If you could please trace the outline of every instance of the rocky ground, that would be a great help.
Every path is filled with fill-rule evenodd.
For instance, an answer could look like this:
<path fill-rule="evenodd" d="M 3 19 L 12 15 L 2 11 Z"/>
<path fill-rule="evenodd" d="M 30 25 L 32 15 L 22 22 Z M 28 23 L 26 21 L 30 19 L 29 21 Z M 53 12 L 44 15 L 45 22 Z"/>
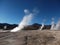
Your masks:
<path fill-rule="evenodd" d="M 39 31 L 41 30 L 29 30 L 27 31 L 26 29 L 25 31 L 13 32 L 0 32 L 0 45 L 60 45 L 60 31 L 56 31 L 46 30 Z"/>

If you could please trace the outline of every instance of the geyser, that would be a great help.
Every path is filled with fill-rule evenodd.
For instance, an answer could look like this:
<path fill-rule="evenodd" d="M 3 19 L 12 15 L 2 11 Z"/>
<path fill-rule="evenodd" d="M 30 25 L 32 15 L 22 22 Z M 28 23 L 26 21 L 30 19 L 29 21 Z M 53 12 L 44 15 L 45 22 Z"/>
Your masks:
<path fill-rule="evenodd" d="M 22 20 L 18 26 L 18 27 L 15 28 L 10 31 L 12 32 L 16 32 L 23 29 L 26 25 L 27 26 L 32 19 L 34 17 L 32 16 L 36 14 L 34 13 L 30 13 L 29 10 L 25 9 L 24 11 L 25 15 Z"/>
<path fill-rule="evenodd" d="M 44 23 L 46 20 L 44 18 L 42 25 L 39 29 L 40 30 L 42 30 L 44 27 Z"/>
<path fill-rule="evenodd" d="M 60 20 L 59 20 L 56 25 L 55 30 L 60 30 Z"/>
<path fill-rule="evenodd" d="M 17 27 L 12 30 L 11 31 L 11 32 L 15 32 L 21 30 L 23 29 L 21 28 L 25 28 L 23 27 L 27 26 L 27 24 L 31 21 L 32 17 L 33 14 L 31 13 L 28 15 L 24 16 L 23 20 L 22 20 L 18 26 L 19 27 Z"/>
<path fill-rule="evenodd" d="M 59 20 L 56 25 L 54 22 L 54 18 L 52 18 L 52 21 L 51 30 L 60 30 L 60 20 Z"/>
<path fill-rule="evenodd" d="M 42 25 L 40 29 L 41 31 L 43 29 L 44 25 L 44 23 L 42 23 Z"/>
<path fill-rule="evenodd" d="M 4 26 L 4 29 L 7 29 L 7 26 Z"/>
<path fill-rule="evenodd" d="M 50 30 L 55 30 L 55 28 L 54 17 L 53 19 L 52 17 L 51 28 Z"/>

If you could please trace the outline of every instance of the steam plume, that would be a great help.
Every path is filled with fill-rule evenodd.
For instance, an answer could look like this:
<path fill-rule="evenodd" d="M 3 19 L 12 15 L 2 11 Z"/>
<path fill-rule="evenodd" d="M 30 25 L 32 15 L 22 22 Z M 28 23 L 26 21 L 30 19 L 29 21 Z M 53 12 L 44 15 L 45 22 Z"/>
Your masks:
<path fill-rule="evenodd" d="M 44 27 L 44 23 L 46 20 L 44 18 L 41 28 L 38 30 L 42 30 Z"/>
<path fill-rule="evenodd" d="M 54 18 L 52 18 L 51 26 L 51 30 L 54 30 L 55 28 Z"/>
<path fill-rule="evenodd" d="M 31 13 L 28 11 L 30 10 L 25 9 L 24 12 L 26 15 Z"/>
<path fill-rule="evenodd" d="M 44 25 L 44 23 L 42 23 L 42 25 L 40 29 L 41 31 L 43 29 Z"/>
<path fill-rule="evenodd" d="M 56 25 L 55 30 L 60 30 L 60 20 L 59 20 Z"/>
<path fill-rule="evenodd" d="M 4 29 L 8 28 L 6 27 L 8 26 L 4 26 Z"/>
<path fill-rule="evenodd" d="M 25 9 L 24 12 L 26 14 L 23 18 L 19 25 L 17 25 L 19 26 L 10 31 L 12 32 L 16 32 L 23 29 L 26 25 L 27 26 L 32 19 L 34 17 L 32 16 L 36 14 L 32 13 L 30 13 L 29 10 Z"/>

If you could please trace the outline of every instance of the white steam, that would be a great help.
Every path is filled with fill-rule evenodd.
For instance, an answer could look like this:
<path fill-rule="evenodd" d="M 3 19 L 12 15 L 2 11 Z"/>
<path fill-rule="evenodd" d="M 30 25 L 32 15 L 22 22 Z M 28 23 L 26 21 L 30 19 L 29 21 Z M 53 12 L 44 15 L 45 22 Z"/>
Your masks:
<path fill-rule="evenodd" d="M 26 15 L 30 13 L 29 10 L 25 9 L 24 12 Z"/>
<path fill-rule="evenodd" d="M 56 25 L 54 22 L 54 19 L 52 19 L 51 31 L 52 30 L 60 30 L 60 20 L 59 20 Z"/>
<path fill-rule="evenodd" d="M 17 25 L 19 26 L 10 31 L 12 32 L 16 32 L 23 29 L 24 27 L 28 25 L 31 20 L 32 20 L 34 13 L 30 13 L 29 10 L 25 9 L 24 12 L 26 14 L 23 18 L 19 25 Z"/>
<path fill-rule="evenodd" d="M 7 26 L 4 26 L 4 29 L 7 29 Z"/>
<path fill-rule="evenodd" d="M 44 27 L 44 23 L 46 20 L 44 18 L 42 25 L 39 29 L 40 30 L 42 30 Z"/>
<path fill-rule="evenodd" d="M 55 30 L 60 30 L 60 20 L 59 20 L 56 25 Z"/>
<path fill-rule="evenodd" d="M 43 29 L 44 25 L 44 23 L 42 23 L 42 25 L 40 29 L 41 31 Z"/>
<path fill-rule="evenodd" d="M 50 31 L 51 30 L 54 30 L 55 28 L 54 18 L 52 18 L 51 27 Z"/>
<path fill-rule="evenodd" d="M 24 16 L 24 17 L 20 24 L 17 26 L 19 27 L 17 27 L 12 30 L 11 31 L 11 32 L 15 32 L 20 30 L 26 26 L 27 26 L 27 24 L 31 21 L 32 17 L 32 14 L 28 14 L 30 15 Z"/>

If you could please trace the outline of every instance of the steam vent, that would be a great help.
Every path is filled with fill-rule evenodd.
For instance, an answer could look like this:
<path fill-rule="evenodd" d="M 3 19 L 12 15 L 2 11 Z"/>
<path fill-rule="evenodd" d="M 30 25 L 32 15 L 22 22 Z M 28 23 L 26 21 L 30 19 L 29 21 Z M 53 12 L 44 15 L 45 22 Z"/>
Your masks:
<path fill-rule="evenodd" d="M 40 31 L 42 30 L 27 30 L 29 31 L 25 31 L 15 32 L 0 32 L 0 45 L 60 45 L 60 31 L 56 31 L 44 30 Z"/>
<path fill-rule="evenodd" d="M 60 45 L 60 0 L 0 0 L 0 45 Z"/>

